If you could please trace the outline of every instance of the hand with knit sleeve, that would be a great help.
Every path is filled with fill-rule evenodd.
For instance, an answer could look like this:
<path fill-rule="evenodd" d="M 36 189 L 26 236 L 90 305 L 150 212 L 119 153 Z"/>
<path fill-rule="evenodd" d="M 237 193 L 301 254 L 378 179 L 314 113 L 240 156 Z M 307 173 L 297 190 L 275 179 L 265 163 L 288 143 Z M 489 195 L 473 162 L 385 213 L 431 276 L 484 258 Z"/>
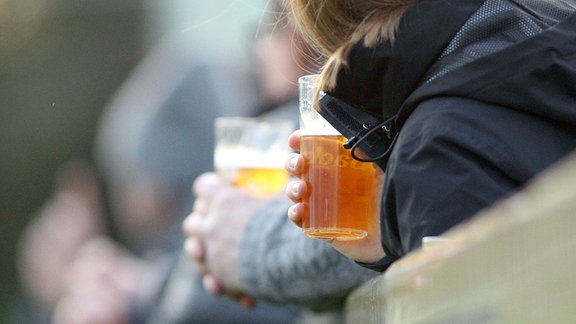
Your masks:
<path fill-rule="evenodd" d="M 359 266 L 339 253 L 327 243 L 304 236 L 299 228 L 289 221 L 286 214 L 291 201 L 283 195 L 267 198 L 252 197 L 242 190 L 233 186 L 213 173 L 206 173 L 198 178 L 193 185 L 197 198 L 191 215 L 184 221 L 184 228 L 187 234 L 185 246 L 187 254 L 195 260 L 204 273 L 204 286 L 208 292 L 219 294 L 224 293 L 236 297 L 246 305 L 253 305 L 253 300 L 284 305 L 297 305 L 305 309 L 316 311 L 327 310 L 339 310 L 347 294 L 354 288 L 379 274 Z"/>
<path fill-rule="evenodd" d="M 287 198 L 285 201 L 276 201 L 259 210 L 246 226 L 240 252 L 240 283 L 245 292 L 258 299 L 280 304 L 293 304 L 312 310 L 326 310 L 339 308 L 351 290 L 377 275 L 376 272 L 360 267 L 353 261 L 345 257 L 325 242 L 306 237 L 286 216 L 290 202 Z"/>

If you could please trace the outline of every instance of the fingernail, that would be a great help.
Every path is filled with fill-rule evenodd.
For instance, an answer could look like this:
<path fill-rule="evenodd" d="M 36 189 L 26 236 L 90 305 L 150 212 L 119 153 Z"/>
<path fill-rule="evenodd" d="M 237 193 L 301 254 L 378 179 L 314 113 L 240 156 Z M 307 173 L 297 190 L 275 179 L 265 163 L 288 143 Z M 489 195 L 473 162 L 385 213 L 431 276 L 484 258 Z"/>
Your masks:
<path fill-rule="evenodd" d="M 295 169 L 298 161 L 298 157 L 293 157 L 289 162 L 289 166 L 291 169 Z"/>
<path fill-rule="evenodd" d="M 210 275 L 205 275 L 203 278 L 203 283 L 205 290 L 211 294 L 216 295 L 220 294 L 221 293 L 221 289 L 220 285 L 215 278 Z"/>
<path fill-rule="evenodd" d="M 291 191 L 293 195 L 297 196 L 299 194 L 300 188 L 299 182 L 293 182 L 291 185 Z"/>
<path fill-rule="evenodd" d="M 296 212 L 296 208 L 294 204 L 293 206 L 289 207 L 288 212 L 288 216 L 290 219 L 294 219 L 297 213 Z"/>
<path fill-rule="evenodd" d="M 188 238 L 185 242 L 185 248 L 188 254 L 188 255 L 194 259 L 199 260 L 202 258 L 201 251 L 198 240 L 193 238 Z"/>

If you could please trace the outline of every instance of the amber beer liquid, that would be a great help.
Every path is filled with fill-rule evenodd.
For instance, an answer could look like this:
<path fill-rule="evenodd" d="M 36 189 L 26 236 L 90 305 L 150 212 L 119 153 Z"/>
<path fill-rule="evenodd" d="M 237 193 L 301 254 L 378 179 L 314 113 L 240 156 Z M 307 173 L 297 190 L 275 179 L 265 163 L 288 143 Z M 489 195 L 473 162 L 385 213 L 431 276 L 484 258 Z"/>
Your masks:
<path fill-rule="evenodd" d="M 340 135 L 302 135 L 301 140 L 301 154 L 305 162 L 305 170 L 302 179 L 307 182 L 309 193 L 303 200 L 306 212 L 303 217 L 302 227 L 306 235 L 314 238 L 323 239 L 350 240 L 360 239 L 366 236 L 378 226 L 380 207 L 380 195 L 384 173 L 373 163 L 360 162 L 354 159 L 343 145 L 346 139 Z"/>
<path fill-rule="evenodd" d="M 284 189 L 289 178 L 289 175 L 283 167 L 282 163 L 285 155 L 280 152 L 275 155 L 268 155 L 241 148 L 221 148 L 217 147 L 215 153 L 215 169 L 218 174 L 232 184 L 241 188 L 253 196 L 264 197 L 277 193 Z"/>
<path fill-rule="evenodd" d="M 287 138 L 294 128 L 293 121 L 280 119 L 269 119 L 234 117 L 220 117 L 215 120 L 215 134 L 216 144 L 214 150 L 214 166 L 216 171 L 222 178 L 253 196 L 266 197 L 283 191 L 290 175 L 284 168 L 285 157 L 292 151 L 287 143 Z"/>
<path fill-rule="evenodd" d="M 221 169 L 216 172 L 231 182 L 232 184 L 241 188 L 250 194 L 259 197 L 264 197 L 275 194 L 284 189 L 289 178 L 289 174 L 282 168 L 250 167 L 236 167 L 238 168 Z"/>

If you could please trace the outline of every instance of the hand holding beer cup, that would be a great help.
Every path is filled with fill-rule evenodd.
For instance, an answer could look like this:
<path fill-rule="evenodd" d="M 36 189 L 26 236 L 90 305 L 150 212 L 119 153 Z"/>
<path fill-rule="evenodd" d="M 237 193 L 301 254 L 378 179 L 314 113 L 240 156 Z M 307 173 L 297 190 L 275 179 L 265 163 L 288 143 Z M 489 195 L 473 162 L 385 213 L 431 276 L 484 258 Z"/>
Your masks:
<path fill-rule="evenodd" d="M 192 212 L 184 221 L 183 228 L 187 236 L 184 247 L 188 257 L 195 261 L 199 269 L 203 274 L 203 284 L 206 291 L 212 294 L 226 294 L 246 306 L 254 305 L 254 301 L 251 297 L 243 293 L 238 272 L 241 244 L 246 226 L 256 211 L 277 197 L 265 198 L 258 198 L 237 187 L 232 185 L 214 172 L 203 174 L 196 179 L 193 186 L 193 190 L 196 197 Z"/>
<path fill-rule="evenodd" d="M 293 149 L 299 150 L 301 154 L 290 154 L 286 163 L 286 170 L 300 179 L 291 182 L 287 187 L 286 193 L 296 204 L 289 209 L 289 218 L 302 228 L 305 234 L 311 237 L 328 241 L 343 254 L 352 259 L 362 262 L 374 262 L 383 257 L 384 253 L 380 244 L 380 235 L 379 220 L 381 192 L 384 176 L 382 170 L 374 163 L 356 161 L 342 144 L 347 140 L 319 115 L 315 108 L 315 102 L 317 98 L 317 87 L 314 80 L 317 76 L 304 76 L 299 79 L 300 93 L 300 107 L 301 121 L 300 130 L 290 136 L 289 142 Z"/>
<path fill-rule="evenodd" d="M 243 293 L 239 283 L 238 267 L 239 251 L 245 227 L 256 210 L 271 202 L 287 183 L 289 175 L 283 167 L 284 159 L 292 151 L 285 140 L 294 129 L 293 123 L 287 120 L 231 117 L 222 117 L 215 120 L 216 145 L 214 155 L 214 166 L 217 173 L 206 173 L 197 178 L 193 186 L 196 199 L 192 212 L 184 222 L 183 227 L 188 237 L 185 243 L 185 249 L 189 257 L 196 261 L 200 269 L 204 274 L 203 283 L 206 291 L 215 294 L 226 294 L 248 307 L 253 306 L 255 302 L 251 297 Z"/>

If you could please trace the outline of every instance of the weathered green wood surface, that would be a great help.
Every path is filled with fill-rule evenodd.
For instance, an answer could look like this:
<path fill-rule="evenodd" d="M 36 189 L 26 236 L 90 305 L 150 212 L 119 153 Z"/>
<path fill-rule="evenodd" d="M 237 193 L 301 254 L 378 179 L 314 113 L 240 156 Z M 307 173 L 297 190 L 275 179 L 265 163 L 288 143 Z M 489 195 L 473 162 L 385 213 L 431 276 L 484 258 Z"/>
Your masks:
<path fill-rule="evenodd" d="M 346 319 L 348 323 L 467 323 L 576 323 L 576 156 L 571 156 L 547 171 L 518 194 L 481 213 L 471 221 L 442 235 L 448 239 L 432 245 L 410 255 L 398 262 L 380 277 L 357 289 L 350 297 L 346 306 Z"/>

